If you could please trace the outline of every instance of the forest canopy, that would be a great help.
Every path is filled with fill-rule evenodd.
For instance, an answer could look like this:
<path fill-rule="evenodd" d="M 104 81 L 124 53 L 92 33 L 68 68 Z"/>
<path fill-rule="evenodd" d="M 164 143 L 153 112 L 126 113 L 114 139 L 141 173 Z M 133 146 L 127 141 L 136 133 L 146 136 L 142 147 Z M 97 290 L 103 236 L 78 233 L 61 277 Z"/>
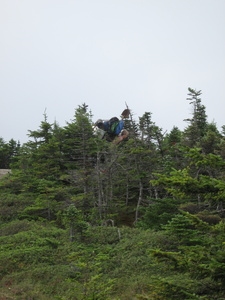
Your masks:
<path fill-rule="evenodd" d="M 146 112 L 135 122 L 131 114 L 124 122 L 125 129 L 130 133 L 128 139 L 117 144 L 102 139 L 95 127 L 91 112 L 86 104 L 79 105 L 75 111 L 74 118 L 62 128 L 56 122 L 50 125 L 46 113 L 38 129 L 33 131 L 28 130 L 29 141 L 21 145 L 12 139 L 8 143 L 0 138 L 0 169 L 11 169 L 10 173 L 0 179 L 0 253 L 2 286 L 0 292 L 0 299 L 182 299 L 224 299 L 225 295 L 224 281 L 225 275 L 224 221 L 225 215 L 225 126 L 218 130 L 216 123 L 208 123 L 206 109 L 201 100 L 201 92 L 188 88 L 188 99 L 192 109 L 192 116 L 184 121 L 188 124 L 183 131 L 174 126 L 170 132 L 165 132 L 152 121 L 152 112 Z"/>

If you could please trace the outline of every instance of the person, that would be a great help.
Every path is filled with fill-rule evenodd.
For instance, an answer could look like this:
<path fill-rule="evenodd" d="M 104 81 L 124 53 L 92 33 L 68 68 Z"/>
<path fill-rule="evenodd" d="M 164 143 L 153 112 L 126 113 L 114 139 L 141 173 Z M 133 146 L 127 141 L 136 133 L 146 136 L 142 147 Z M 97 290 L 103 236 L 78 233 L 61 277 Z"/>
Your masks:
<path fill-rule="evenodd" d="M 99 119 L 95 124 L 95 126 L 104 131 L 104 134 L 102 138 L 104 138 L 108 141 L 115 143 L 113 144 L 118 144 L 122 141 L 127 139 L 129 134 L 129 132 L 125 129 L 124 128 L 124 118 L 128 118 L 129 116 L 129 110 L 127 109 L 123 111 L 123 112 L 121 115 L 121 120 L 120 120 L 116 117 L 114 117 L 109 120 L 105 120 Z"/>

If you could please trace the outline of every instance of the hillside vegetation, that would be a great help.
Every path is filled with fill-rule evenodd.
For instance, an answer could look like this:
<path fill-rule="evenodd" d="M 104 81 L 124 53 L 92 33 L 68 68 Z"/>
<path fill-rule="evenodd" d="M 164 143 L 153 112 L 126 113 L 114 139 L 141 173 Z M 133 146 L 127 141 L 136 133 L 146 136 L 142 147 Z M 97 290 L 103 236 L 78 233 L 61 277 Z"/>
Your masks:
<path fill-rule="evenodd" d="M 75 110 L 74 119 L 61 128 L 57 123 L 49 124 L 46 114 L 37 131 L 29 131 L 29 141 L 23 146 L 13 140 L 7 143 L 0 139 L 0 169 L 12 169 L 0 181 L 0 300 L 7 300 L 47 300 L 51 299 L 66 300 L 140 300 L 195 299 L 220 300 L 225 299 L 225 212 L 224 208 L 225 194 L 225 125 L 220 132 L 215 123 L 208 123 L 205 106 L 201 102 L 201 92 L 188 88 L 188 99 L 193 109 L 192 117 L 186 120 L 188 126 L 182 131 L 175 127 L 167 134 L 153 122 L 151 113 L 147 112 L 136 122 L 132 117 L 125 122 L 125 127 L 130 133 L 128 141 L 116 145 L 99 138 L 93 127 L 92 115 L 84 103 Z"/>

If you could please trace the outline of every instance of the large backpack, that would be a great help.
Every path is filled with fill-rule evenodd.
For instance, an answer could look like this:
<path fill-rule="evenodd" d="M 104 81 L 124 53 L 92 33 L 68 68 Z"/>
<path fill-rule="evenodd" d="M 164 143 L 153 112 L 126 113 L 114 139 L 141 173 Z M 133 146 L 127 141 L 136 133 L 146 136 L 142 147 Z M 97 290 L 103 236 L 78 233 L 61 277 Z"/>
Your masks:
<path fill-rule="evenodd" d="M 109 126 L 107 131 L 109 135 L 115 135 L 115 130 L 117 126 L 119 123 L 119 119 L 116 117 L 114 117 L 110 119 L 109 122 Z"/>

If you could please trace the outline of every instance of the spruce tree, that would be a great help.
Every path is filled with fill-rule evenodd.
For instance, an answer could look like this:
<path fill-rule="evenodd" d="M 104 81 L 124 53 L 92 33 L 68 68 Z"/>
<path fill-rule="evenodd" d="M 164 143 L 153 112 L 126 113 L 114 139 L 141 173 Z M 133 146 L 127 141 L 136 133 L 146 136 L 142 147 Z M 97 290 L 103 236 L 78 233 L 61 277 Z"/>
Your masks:
<path fill-rule="evenodd" d="M 207 125 L 207 120 L 206 109 L 204 105 L 202 105 L 200 97 L 202 93 L 200 89 L 200 91 L 195 90 L 191 88 L 188 88 L 188 92 L 189 91 L 187 100 L 189 101 L 192 106 L 193 111 L 192 114 L 192 118 L 184 120 L 189 122 L 191 124 L 185 129 L 184 134 L 184 143 L 191 147 L 192 147 L 201 141 L 201 139 L 204 135 L 206 133 Z"/>
<path fill-rule="evenodd" d="M 96 159 L 97 145 L 95 141 L 96 137 L 94 137 L 92 125 L 92 113 L 88 110 L 88 106 L 84 103 L 83 105 L 79 105 L 75 112 L 74 118 L 71 122 L 67 122 L 67 124 L 64 128 L 64 139 L 62 147 L 64 158 L 68 170 L 68 174 L 67 181 L 73 185 L 76 191 L 77 195 L 80 194 L 77 201 L 77 205 L 82 206 L 86 210 L 92 206 L 92 202 L 93 196 L 91 195 L 92 185 L 91 181 L 94 167 L 95 167 Z"/>

